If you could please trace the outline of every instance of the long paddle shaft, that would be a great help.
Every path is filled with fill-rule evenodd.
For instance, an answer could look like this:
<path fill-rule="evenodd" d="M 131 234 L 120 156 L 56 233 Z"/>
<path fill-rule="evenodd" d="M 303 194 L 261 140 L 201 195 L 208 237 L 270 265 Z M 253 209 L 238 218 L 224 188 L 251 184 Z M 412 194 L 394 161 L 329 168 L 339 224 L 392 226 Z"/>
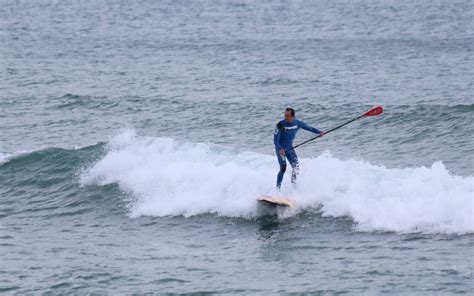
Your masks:
<path fill-rule="evenodd" d="M 361 115 L 342 124 L 329 130 L 323 134 L 327 134 L 357 120 L 364 117 L 371 116 L 375 116 L 379 115 L 383 113 L 383 108 L 380 106 L 373 108 Z M 301 146 L 316 139 L 321 137 L 321 135 L 318 135 L 299 144 L 285 151 L 286 152 L 293 150 L 296 148 Z"/>

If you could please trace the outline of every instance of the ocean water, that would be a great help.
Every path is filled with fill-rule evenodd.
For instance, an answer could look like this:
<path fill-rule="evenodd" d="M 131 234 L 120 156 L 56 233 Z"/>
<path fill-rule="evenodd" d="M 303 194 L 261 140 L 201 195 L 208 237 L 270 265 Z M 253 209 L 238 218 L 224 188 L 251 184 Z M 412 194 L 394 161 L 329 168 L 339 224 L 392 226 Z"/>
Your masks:
<path fill-rule="evenodd" d="M 0 288 L 4 294 L 222 294 L 263 295 L 408 294 L 421 295 L 472 294 L 474 290 L 474 61 L 474 1 L 89 1 L 4 1 L 0 7 Z M 276 210 L 257 205 L 257 196 L 274 193 L 278 164 L 273 152 L 273 128 L 288 105 L 296 109 L 297 117 L 324 131 L 359 115 L 376 105 L 384 106 L 385 114 L 360 120 L 296 150 L 302 166 L 296 189 L 291 186 L 287 172 L 280 195 L 292 198 L 298 207 L 292 210 Z M 312 136 L 303 130 L 297 137 L 298 144 Z"/>

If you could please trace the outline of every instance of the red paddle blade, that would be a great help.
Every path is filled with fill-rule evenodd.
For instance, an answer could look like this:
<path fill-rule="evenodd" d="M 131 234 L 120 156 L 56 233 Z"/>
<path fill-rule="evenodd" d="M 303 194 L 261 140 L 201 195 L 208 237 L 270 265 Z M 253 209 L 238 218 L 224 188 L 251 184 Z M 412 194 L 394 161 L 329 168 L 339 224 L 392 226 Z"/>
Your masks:
<path fill-rule="evenodd" d="M 383 113 L 383 108 L 381 106 L 377 106 L 379 107 L 376 107 L 370 110 L 363 114 L 363 116 L 375 116 L 379 115 Z"/>

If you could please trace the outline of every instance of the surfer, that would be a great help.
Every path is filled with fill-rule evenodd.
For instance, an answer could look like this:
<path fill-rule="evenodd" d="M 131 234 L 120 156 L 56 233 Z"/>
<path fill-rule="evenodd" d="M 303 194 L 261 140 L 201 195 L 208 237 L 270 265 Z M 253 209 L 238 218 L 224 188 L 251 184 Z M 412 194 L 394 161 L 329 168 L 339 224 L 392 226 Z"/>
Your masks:
<path fill-rule="evenodd" d="M 292 172 L 291 181 L 294 187 L 296 184 L 296 179 L 299 172 L 299 167 L 298 158 L 294 149 L 292 149 L 293 145 L 293 141 L 299 128 L 324 136 L 324 132 L 310 126 L 304 122 L 295 118 L 295 110 L 291 108 L 285 108 L 284 119 L 278 122 L 274 134 L 274 144 L 280 168 L 277 177 L 277 187 L 279 190 L 287 167 L 286 158 L 292 167 Z"/>

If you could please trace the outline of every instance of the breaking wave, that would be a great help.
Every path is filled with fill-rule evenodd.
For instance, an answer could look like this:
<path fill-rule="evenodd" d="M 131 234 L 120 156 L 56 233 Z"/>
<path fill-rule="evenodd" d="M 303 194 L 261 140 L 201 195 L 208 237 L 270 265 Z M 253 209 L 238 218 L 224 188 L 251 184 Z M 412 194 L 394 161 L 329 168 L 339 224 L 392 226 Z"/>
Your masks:
<path fill-rule="evenodd" d="M 115 183 L 130 196 L 130 216 L 137 217 L 142 215 L 161 216 L 179 215 L 190 216 L 206 213 L 214 213 L 222 216 L 252 218 L 257 214 L 256 197 L 266 194 L 275 194 L 275 179 L 278 168 L 277 162 L 273 156 L 249 152 L 239 152 L 225 147 L 199 143 L 180 143 L 168 138 L 138 137 L 133 130 L 128 130 L 110 139 L 104 157 L 95 163 L 82 174 L 80 182 L 84 185 L 92 184 L 101 185 Z M 473 190 L 474 178 L 451 175 L 440 161 L 429 167 L 391 169 L 370 164 L 360 160 L 338 160 L 327 152 L 317 157 L 300 160 L 302 169 L 298 181 L 298 188 L 292 189 L 287 175 L 280 195 L 291 196 L 301 211 L 320 206 L 323 216 L 351 216 L 358 230 L 367 231 L 424 232 L 445 233 L 474 233 L 473 212 Z"/>

